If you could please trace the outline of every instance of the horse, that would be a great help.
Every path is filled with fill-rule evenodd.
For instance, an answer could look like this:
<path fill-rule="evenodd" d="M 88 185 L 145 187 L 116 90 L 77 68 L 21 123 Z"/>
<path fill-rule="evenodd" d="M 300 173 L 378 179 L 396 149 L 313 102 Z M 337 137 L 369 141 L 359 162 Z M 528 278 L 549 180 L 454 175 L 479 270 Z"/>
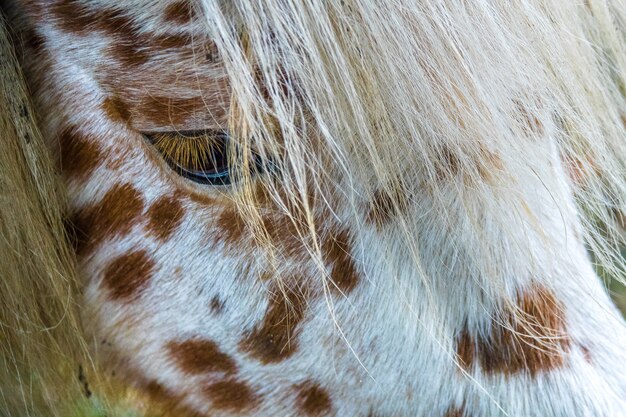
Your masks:
<path fill-rule="evenodd" d="M 626 198 L 626 5 L 623 0 L 556 1 L 292 0 L 131 0 L 119 3 L 94 0 L 8 0 L 2 3 L 0 131 L 1 330 L 0 416 L 50 416 L 121 415 L 129 409 L 143 416 L 415 416 L 470 417 L 620 416 L 626 408 L 626 325 L 601 282 L 607 272 L 624 282 L 623 244 Z"/>

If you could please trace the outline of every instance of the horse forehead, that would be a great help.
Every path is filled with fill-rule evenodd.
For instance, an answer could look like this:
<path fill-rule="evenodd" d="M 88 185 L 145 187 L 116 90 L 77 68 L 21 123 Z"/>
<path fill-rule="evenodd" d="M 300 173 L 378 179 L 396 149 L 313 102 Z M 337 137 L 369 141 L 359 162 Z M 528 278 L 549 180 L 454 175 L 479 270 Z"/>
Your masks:
<path fill-rule="evenodd" d="M 114 3 L 107 0 L 55 0 L 51 1 L 39 0 L 25 2 L 32 11 L 48 13 L 58 22 L 67 25 L 77 32 L 89 30 L 79 24 L 95 16 L 90 15 L 90 11 L 97 11 L 100 15 L 100 19 L 96 19 L 103 24 L 110 23 L 124 23 L 122 19 L 128 19 L 133 23 L 137 23 L 145 29 L 153 28 L 168 29 L 167 25 L 180 27 L 192 23 L 197 17 L 198 8 L 191 1 L 185 0 L 132 0 Z M 111 25 L 109 33 L 123 32 L 129 28 Z"/>
<path fill-rule="evenodd" d="M 92 80 L 107 97 L 103 105 L 107 116 L 129 123 L 130 127 L 140 131 L 174 128 L 188 130 L 219 127 L 227 125 L 230 91 L 227 76 L 214 44 L 207 34 L 206 27 L 187 1 L 129 2 L 113 5 L 109 2 L 64 0 L 53 2 L 34 2 L 29 5 L 39 31 L 48 31 L 43 36 L 55 44 L 45 51 L 58 61 L 57 70 L 75 73 L 75 67 L 82 68 L 81 73 Z M 68 74 L 68 80 L 72 82 L 75 75 Z"/>

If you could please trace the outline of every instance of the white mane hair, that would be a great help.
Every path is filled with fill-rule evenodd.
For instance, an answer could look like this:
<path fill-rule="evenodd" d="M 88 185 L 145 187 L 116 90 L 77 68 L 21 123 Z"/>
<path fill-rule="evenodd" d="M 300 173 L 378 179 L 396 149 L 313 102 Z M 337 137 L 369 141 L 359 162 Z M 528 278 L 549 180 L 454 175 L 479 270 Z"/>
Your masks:
<path fill-rule="evenodd" d="M 313 237 L 317 232 L 312 211 L 313 199 L 328 201 L 321 184 L 336 183 L 335 197 L 351 203 L 354 218 L 363 219 L 363 202 L 377 202 L 387 211 L 402 214 L 424 193 L 432 195 L 432 207 L 446 217 L 464 219 L 466 241 L 473 249 L 479 276 L 499 290 L 510 259 L 499 259 L 501 244 L 518 246 L 524 262 L 540 261 L 519 231 L 536 229 L 540 207 L 530 205 L 535 190 L 524 187 L 524 178 L 538 177 L 559 204 L 559 196 L 536 166 L 543 155 L 556 151 L 573 178 L 571 185 L 584 227 L 584 239 L 607 270 L 619 272 L 619 243 L 624 241 L 615 224 L 626 207 L 626 41 L 626 4 L 621 0 L 567 2 L 546 0 L 446 2 L 392 0 L 383 2 L 339 0 L 300 2 L 202 0 L 205 23 L 223 59 L 232 90 L 231 129 L 244 147 L 269 158 L 280 154 L 281 188 L 270 193 L 287 209 L 296 207 Z M 411 218 L 400 219 L 400 230 L 390 230 L 404 245 L 422 279 L 428 283 Z M 248 203 L 252 193 L 241 194 L 248 220 L 256 218 Z M 312 238 L 311 253 L 319 252 Z"/>

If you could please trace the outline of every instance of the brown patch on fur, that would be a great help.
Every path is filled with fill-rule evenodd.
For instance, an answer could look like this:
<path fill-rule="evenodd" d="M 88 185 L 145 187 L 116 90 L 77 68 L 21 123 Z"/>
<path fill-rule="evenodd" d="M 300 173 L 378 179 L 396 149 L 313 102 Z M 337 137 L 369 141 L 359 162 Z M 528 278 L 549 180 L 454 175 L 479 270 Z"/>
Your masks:
<path fill-rule="evenodd" d="M 269 239 L 282 255 L 286 257 L 294 257 L 305 253 L 305 248 L 298 233 L 298 228 L 290 218 L 284 213 L 267 215 L 262 218 L 262 228 L 267 234 Z"/>
<path fill-rule="evenodd" d="M 146 43 L 149 48 L 154 51 L 161 51 L 165 49 L 180 50 L 187 48 L 191 46 L 191 37 L 186 35 L 178 35 L 174 36 L 171 35 L 167 36 L 155 36 L 150 38 L 146 38 Z"/>
<path fill-rule="evenodd" d="M 184 397 L 171 391 L 156 380 L 147 380 L 143 377 L 140 377 L 138 372 L 135 373 L 138 374 L 131 377 L 136 381 L 139 392 L 147 397 L 147 403 L 150 404 L 149 410 L 143 410 L 146 416 L 173 417 L 206 417 L 206 415 L 191 409 L 183 404 Z"/>
<path fill-rule="evenodd" d="M 377 228 L 381 228 L 398 216 L 404 214 L 408 207 L 408 200 L 410 199 L 406 191 L 394 189 L 391 193 L 384 190 L 379 190 L 374 193 L 372 199 L 369 203 L 368 211 L 366 217 L 366 221 L 371 224 L 374 224 Z"/>
<path fill-rule="evenodd" d="M 466 407 L 463 406 L 459 407 L 450 407 L 446 412 L 443 417 L 467 417 L 466 413 L 464 408 Z"/>
<path fill-rule="evenodd" d="M 214 314 L 220 314 L 223 312 L 224 306 L 224 302 L 217 296 L 213 296 L 210 301 L 209 306 L 211 310 Z"/>
<path fill-rule="evenodd" d="M 476 165 L 478 173 L 482 179 L 488 182 L 493 182 L 498 177 L 495 175 L 504 171 L 504 164 L 500 156 L 486 149 L 481 147 Z"/>
<path fill-rule="evenodd" d="M 544 136 L 545 130 L 543 124 L 535 114 L 529 112 L 524 108 L 520 106 L 519 109 L 523 123 L 523 128 L 525 132 L 529 135 L 540 136 Z"/>
<path fill-rule="evenodd" d="M 152 96 L 146 96 L 142 102 L 138 111 L 149 121 L 160 126 L 173 126 L 182 124 L 187 119 L 205 110 L 206 106 L 203 98 L 199 96 L 190 98 L 167 97 L 161 96 L 156 97 Z"/>
<path fill-rule="evenodd" d="M 215 241 L 228 245 L 240 243 L 241 240 L 244 236 L 245 228 L 245 222 L 236 207 L 232 206 L 224 209 L 219 216 L 217 220 L 214 238 Z"/>
<path fill-rule="evenodd" d="M 575 155 L 566 155 L 562 156 L 562 160 L 572 182 L 577 186 L 583 186 L 593 179 L 599 176 L 599 172 L 595 157 L 591 153 L 583 156 Z"/>
<path fill-rule="evenodd" d="M 127 37 L 117 37 L 116 41 L 111 43 L 108 48 L 110 55 L 120 63 L 124 67 L 136 67 L 144 64 L 149 60 L 150 56 L 146 48 L 142 48 L 142 40 L 136 35 L 134 34 Z"/>
<path fill-rule="evenodd" d="M 544 136 L 543 135 L 545 131 L 544 127 L 542 123 L 535 115 L 531 115 L 531 116 L 526 118 L 526 125 L 529 130 L 530 131 L 535 133 L 540 136 Z"/>
<path fill-rule="evenodd" d="M 227 411 L 236 412 L 241 412 L 253 407 L 259 402 L 260 398 L 246 383 L 232 379 L 227 379 L 209 385 L 202 390 L 211 401 L 214 408 Z"/>
<path fill-rule="evenodd" d="M 327 415 L 332 408 L 332 403 L 329 395 L 327 391 L 320 387 L 320 385 L 312 381 L 307 381 L 295 387 L 298 391 L 296 401 L 297 406 L 302 413 L 309 416 Z"/>
<path fill-rule="evenodd" d="M 82 180 L 88 178 L 99 165 L 103 157 L 103 153 L 98 144 L 78 132 L 76 128 L 72 127 L 66 127 L 59 136 L 60 148 L 60 160 L 59 162 L 60 168 L 66 176 Z"/>
<path fill-rule="evenodd" d="M 221 372 L 227 374 L 234 374 L 237 370 L 237 366 L 234 360 L 228 355 L 221 351 L 216 343 L 210 340 L 202 339 L 192 339 L 181 342 L 170 342 L 166 345 L 170 355 L 175 361 L 178 366 L 186 373 L 194 375 L 215 372 Z"/>
<path fill-rule="evenodd" d="M 186 0 L 183 0 L 174 2 L 167 6 L 164 12 L 164 19 L 169 22 L 183 24 L 187 23 L 195 18 L 195 10 L 192 6 L 190 2 Z"/>
<path fill-rule="evenodd" d="M 105 32 L 112 40 L 108 47 L 111 55 L 125 67 L 139 66 L 146 63 L 154 53 L 166 49 L 179 49 L 189 45 L 191 39 L 187 36 L 152 36 L 142 33 L 132 19 L 121 11 L 111 8 L 90 8 L 74 0 L 61 0 L 50 6 L 49 9 L 53 16 L 56 23 L 62 30 L 83 36 L 98 31 Z"/>
<path fill-rule="evenodd" d="M 148 219 L 148 223 L 147 227 L 159 240 L 163 241 L 167 240 L 180 224 L 184 215 L 184 210 L 182 204 L 177 196 L 169 196 L 165 195 L 156 200 L 150 207 L 147 212 Z"/>
<path fill-rule="evenodd" d="M 457 354 L 460 364 L 465 370 L 469 370 L 469 369 L 473 364 L 475 356 L 475 342 L 471 337 L 467 329 L 465 327 L 460 334 L 457 341 Z"/>
<path fill-rule="evenodd" d="M 570 341 L 566 333 L 565 319 L 561 316 L 562 308 L 551 289 L 535 284 L 519 296 L 517 303 L 519 310 L 516 315 L 511 312 L 506 313 L 498 320 L 493 321 L 490 334 L 473 336 L 467 329 L 463 329 L 457 340 L 457 354 L 462 365 L 469 371 L 477 360 L 486 373 L 501 373 L 507 375 L 528 372 L 531 376 L 562 367 L 565 362 L 564 354 L 569 351 Z"/>
<path fill-rule="evenodd" d="M 140 387 L 143 391 L 154 404 L 155 405 L 154 409 L 158 410 L 159 416 L 168 417 L 205 417 L 205 416 L 187 407 L 182 404 L 183 397 L 175 394 L 169 390 L 157 381 L 148 381 Z"/>
<path fill-rule="evenodd" d="M 194 193 L 190 193 L 186 196 L 190 199 L 189 200 L 196 204 L 209 208 L 215 206 L 216 202 L 216 200 L 206 195 L 198 193 L 192 192 Z"/>
<path fill-rule="evenodd" d="M 144 204 L 142 196 L 131 184 L 117 184 L 106 193 L 100 202 L 77 211 L 68 221 L 68 226 L 72 229 L 71 234 L 75 236 L 75 248 L 78 255 L 82 255 L 89 252 L 92 248 L 105 238 L 113 238 L 128 233 L 140 219 Z"/>
<path fill-rule="evenodd" d="M 168 389 L 158 382 L 154 380 L 145 382 L 141 387 L 148 393 L 150 397 L 161 398 L 169 398 L 174 397 Z"/>
<path fill-rule="evenodd" d="M 296 336 L 299 323 L 303 320 L 307 302 L 306 294 L 286 288 L 283 292 L 276 288 L 273 292 L 262 323 L 253 330 L 240 344 L 240 348 L 245 351 L 264 364 L 279 362 L 288 358 L 297 350 Z M 303 280 L 295 280 L 296 283 Z"/>
<path fill-rule="evenodd" d="M 34 29 L 29 28 L 25 30 L 22 34 L 22 43 L 27 50 L 29 54 L 37 54 L 44 51 L 45 42 L 45 38 L 41 35 Z M 23 53 L 23 51 L 18 51 L 18 53 Z"/>
<path fill-rule="evenodd" d="M 61 29 L 67 32 L 79 34 L 84 34 L 90 27 L 93 28 L 97 26 L 98 18 L 95 12 L 89 10 L 82 4 L 78 1 L 74 0 L 61 0 L 47 6 L 47 10 L 52 14 L 54 23 Z"/>
<path fill-rule="evenodd" d="M 323 243 L 322 248 L 326 261 L 331 267 L 330 276 L 336 287 L 334 288 L 344 294 L 348 293 L 354 289 L 358 283 L 359 279 L 359 275 L 351 255 L 351 241 L 347 230 L 340 230 L 331 233 Z"/>
<path fill-rule="evenodd" d="M 446 146 L 440 152 L 434 161 L 435 174 L 437 181 L 443 181 L 451 178 L 457 176 L 461 168 L 461 161 L 458 155 L 453 150 Z"/>
<path fill-rule="evenodd" d="M 496 177 L 496 173 L 500 172 L 504 170 L 504 164 L 500 156 L 486 148 L 480 147 L 477 153 L 472 155 L 467 155 L 472 157 L 470 162 L 464 163 L 461 156 L 451 148 L 444 146 L 440 151 L 434 162 L 435 177 L 439 181 L 449 181 L 456 177 L 460 177 L 466 185 L 471 185 L 477 176 L 488 182 L 493 182 Z"/>
<path fill-rule="evenodd" d="M 309 256 L 304 241 L 309 241 L 310 235 L 307 214 L 307 207 L 316 218 L 325 218 L 325 213 L 320 212 L 320 205 L 315 203 L 318 198 L 312 191 L 312 185 L 307 183 L 305 195 L 294 198 L 283 189 L 276 196 L 265 184 L 258 184 L 254 190 L 254 201 L 260 207 L 268 210 L 262 220 L 262 227 L 267 233 L 269 238 L 283 256 L 305 258 Z M 284 203 L 285 208 L 281 207 Z"/>
<path fill-rule="evenodd" d="M 108 291 L 111 298 L 117 301 L 131 301 L 139 297 L 140 293 L 145 289 L 155 269 L 155 263 L 145 250 L 136 250 L 136 251 L 121 255 L 112 261 L 105 269 L 102 283 Z"/>
<path fill-rule="evenodd" d="M 117 122 L 123 123 L 127 123 L 130 119 L 131 115 L 129 110 L 127 106 L 119 97 L 115 96 L 111 96 L 106 98 L 103 102 L 102 107 L 105 113 L 110 120 Z"/>

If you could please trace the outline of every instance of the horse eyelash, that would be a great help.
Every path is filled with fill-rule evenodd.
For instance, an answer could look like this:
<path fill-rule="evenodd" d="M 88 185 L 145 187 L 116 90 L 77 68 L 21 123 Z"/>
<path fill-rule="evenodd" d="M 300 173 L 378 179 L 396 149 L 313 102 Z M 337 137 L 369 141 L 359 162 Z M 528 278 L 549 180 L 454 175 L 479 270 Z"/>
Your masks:
<path fill-rule="evenodd" d="M 227 136 L 225 132 L 219 131 L 181 131 L 179 132 L 159 132 L 145 135 L 149 141 L 161 155 L 165 159 L 179 166 L 187 168 L 191 170 L 201 170 L 213 156 L 215 151 L 226 151 L 226 145 L 225 143 Z"/>

